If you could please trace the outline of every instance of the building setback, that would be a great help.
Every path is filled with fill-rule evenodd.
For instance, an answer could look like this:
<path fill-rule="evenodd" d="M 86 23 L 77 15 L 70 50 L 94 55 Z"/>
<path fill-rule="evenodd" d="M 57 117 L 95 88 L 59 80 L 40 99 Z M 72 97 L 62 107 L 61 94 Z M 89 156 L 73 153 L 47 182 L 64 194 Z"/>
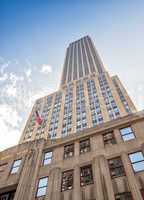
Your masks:
<path fill-rule="evenodd" d="M 111 76 L 106 70 L 98 54 L 90 37 L 86 36 L 72 43 L 67 48 L 65 60 L 61 79 L 60 88 L 54 93 L 37 100 L 33 107 L 21 137 L 18 145 L 0 152 L 0 200 L 32 200 L 36 199 L 41 200 L 140 200 L 144 199 L 144 136 L 143 132 L 144 128 L 144 111 L 138 112 L 125 89 L 117 76 Z M 41 120 L 36 120 L 38 116 Z"/>

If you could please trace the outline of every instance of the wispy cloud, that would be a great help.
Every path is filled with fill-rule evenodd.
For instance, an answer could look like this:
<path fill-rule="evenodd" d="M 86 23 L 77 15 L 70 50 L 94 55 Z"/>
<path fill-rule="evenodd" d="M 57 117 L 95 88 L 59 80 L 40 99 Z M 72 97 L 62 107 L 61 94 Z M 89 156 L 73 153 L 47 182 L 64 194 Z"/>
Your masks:
<path fill-rule="evenodd" d="M 48 74 L 52 72 L 52 67 L 49 65 L 43 64 L 41 68 L 40 72 L 44 74 Z"/>
<path fill-rule="evenodd" d="M 12 70 L 12 66 L 17 69 L 21 67 L 22 63 L 18 60 L 5 61 L 7 60 L 0 58 L 0 113 L 0 150 L 13 145 L 17 143 L 19 139 L 25 124 L 25 120 L 27 119 L 28 112 L 30 112 L 32 106 L 36 99 L 48 94 L 49 88 L 45 87 L 45 84 L 42 88 L 40 84 L 37 84 L 37 76 L 40 76 L 39 68 L 35 67 L 29 60 L 23 62 L 25 63 L 22 71 Z M 44 64 L 41 69 L 43 74 L 52 72 L 51 68 Z"/>
<path fill-rule="evenodd" d="M 31 77 L 32 73 L 32 69 L 31 68 L 27 68 L 25 71 L 25 74 L 29 82 L 33 81 L 32 80 Z"/>
<path fill-rule="evenodd" d="M 2 131 L 1 130 L 0 137 L 1 137 L 0 144 L 0 149 L 2 148 L 6 148 L 8 146 L 14 145 L 17 140 L 18 142 L 18 138 L 20 134 L 19 128 L 19 124 L 22 120 L 21 116 L 18 113 L 15 109 L 10 106 L 6 104 L 2 104 L 4 105 L 0 105 L 0 127 Z"/>
<path fill-rule="evenodd" d="M 0 62 L 1 60 L 0 67 L 0 81 L 4 81 L 8 79 L 8 76 L 6 72 L 5 74 L 5 69 L 8 68 L 8 67 L 10 63 L 10 61 L 6 61 L 5 63 L 4 58 L 0 57 Z"/>

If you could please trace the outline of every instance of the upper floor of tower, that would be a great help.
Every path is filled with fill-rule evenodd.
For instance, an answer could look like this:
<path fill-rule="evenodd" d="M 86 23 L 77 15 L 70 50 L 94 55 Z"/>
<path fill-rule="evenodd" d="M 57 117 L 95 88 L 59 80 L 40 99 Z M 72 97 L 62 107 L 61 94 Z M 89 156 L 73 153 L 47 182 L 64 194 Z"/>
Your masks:
<path fill-rule="evenodd" d="M 78 80 L 93 73 L 101 73 L 105 71 L 103 64 L 98 54 L 90 37 L 88 36 L 86 36 L 74 42 L 70 43 L 67 49 L 66 54 L 63 70 L 61 81 L 61 86 L 71 82 L 74 80 Z"/>

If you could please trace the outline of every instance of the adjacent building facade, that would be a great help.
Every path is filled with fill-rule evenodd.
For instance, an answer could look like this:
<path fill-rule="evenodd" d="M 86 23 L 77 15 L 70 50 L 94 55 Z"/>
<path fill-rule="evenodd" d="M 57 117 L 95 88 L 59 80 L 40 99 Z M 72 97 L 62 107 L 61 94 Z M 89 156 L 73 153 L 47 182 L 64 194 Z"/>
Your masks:
<path fill-rule="evenodd" d="M 31 112 L 20 140 L 19 144 L 0 153 L 0 200 L 32 200 L 36 199 L 43 200 L 115 200 L 140 200 L 144 199 L 144 136 L 143 132 L 144 128 L 144 112 L 138 112 L 125 89 L 117 76 L 112 76 L 106 71 L 90 37 L 87 36 L 70 44 L 67 49 L 59 91 L 37 100 Z M 42 124 L 36 123 L 36 111 L 42 119 Z"/>

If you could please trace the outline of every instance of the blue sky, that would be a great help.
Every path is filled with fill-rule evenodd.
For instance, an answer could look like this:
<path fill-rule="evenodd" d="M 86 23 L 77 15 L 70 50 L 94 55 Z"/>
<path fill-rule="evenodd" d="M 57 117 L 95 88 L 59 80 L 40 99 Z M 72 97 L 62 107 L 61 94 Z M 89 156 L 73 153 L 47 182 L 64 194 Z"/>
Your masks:
<path fill-rule="evenodd" d="M 0 144 L 0 149 L 8 147 L 17 143 L 25 124 L 27 117 L 36 98 L 43 96 L 57 89 L 59 85 L 66 48 L 69 43 L 87 34 L 91 36 L 107 70 L 112 74 L 117 74 L 120 78 L 139 109 L 143 109 L 144 95 L 144 82 L 143 78 L 144 70 L 144 58 L 143 54 L 144 50 L 144 0 L 138 0 L 75 0 L 71 1 L 65 0 L 0 0 L 0 130 L 1 137 Z"/>

